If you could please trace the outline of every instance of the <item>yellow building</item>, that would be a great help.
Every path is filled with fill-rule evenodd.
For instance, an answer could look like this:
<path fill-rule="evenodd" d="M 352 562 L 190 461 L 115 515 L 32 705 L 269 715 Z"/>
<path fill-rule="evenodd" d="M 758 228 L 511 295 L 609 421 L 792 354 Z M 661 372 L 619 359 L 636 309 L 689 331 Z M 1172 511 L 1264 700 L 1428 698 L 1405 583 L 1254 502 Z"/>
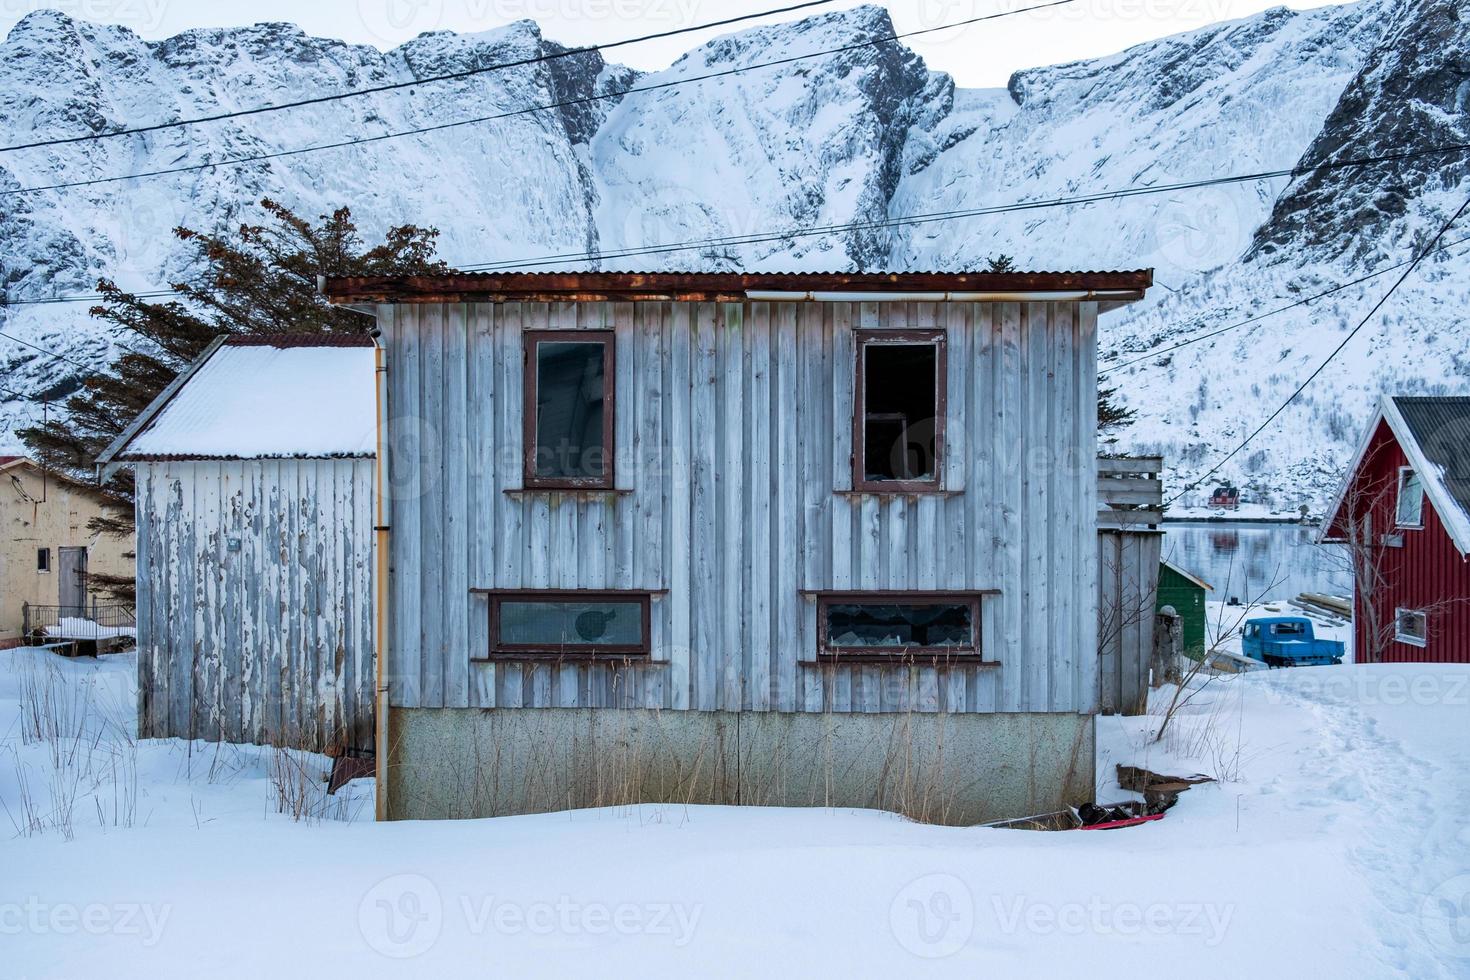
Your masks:
<path fill-rule="evenodd" d="M 0 456 L 0 648 L 16 645 L 21 638 L 23 602 L 44 609 L 43 617 L 83 616 L 94 600 L 88 585 L 88 574 L 133 575 L 132 541 L 93 532 L 87 525 L 104 510 L 98 497 L 82 486 L 59 479 L 55 473 L 44 473 L 32 460 L 15 456 Z"/>

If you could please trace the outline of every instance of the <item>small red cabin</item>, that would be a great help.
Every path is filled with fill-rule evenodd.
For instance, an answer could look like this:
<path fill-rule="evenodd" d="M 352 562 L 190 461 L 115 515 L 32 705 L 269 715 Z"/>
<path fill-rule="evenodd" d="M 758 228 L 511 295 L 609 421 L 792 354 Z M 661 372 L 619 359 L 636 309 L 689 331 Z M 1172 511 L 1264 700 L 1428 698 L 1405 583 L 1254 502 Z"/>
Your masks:
<path fill-rule="evenodd" d="M 1337 499 L 1324 521 L 1322 541 L 1343 543 L 1351 557 L 1356 582 L 1354 611 L 1355 659 L 1359 662 L 1470 662 L 1470 482 L 1470 397 L 1386 397 L 1368 428 Z"/>
<path fill-rule="evenodd" d="M 1215 488 L 1212 493 L 1209 502 L 1210 506 L 1233 510 L 1238 509 L 1239 499 L 1239 490 L 1236 486 L 1223 485 Z"/>

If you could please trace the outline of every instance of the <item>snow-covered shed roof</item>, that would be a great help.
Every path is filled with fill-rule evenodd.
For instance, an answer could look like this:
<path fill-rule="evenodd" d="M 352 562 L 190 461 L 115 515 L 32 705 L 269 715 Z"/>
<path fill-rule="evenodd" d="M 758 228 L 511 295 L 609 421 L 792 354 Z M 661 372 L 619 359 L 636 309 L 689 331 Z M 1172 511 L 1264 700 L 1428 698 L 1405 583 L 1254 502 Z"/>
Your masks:
<path fill-rule="evenodd" d="M 1338 540 L 1332 533 L 1350 486 L 1369 449 L 1380 423 L 1386 423 L 1420 479 L 1426 494 L 1461 555 L 1470 555 L 1470 396 L 1389 396 L 1382 399 L 1378 411 L 1367 428 L 1340 490 L 1323 523 L 1322 540 Z"/>
<path fill-rule="evenodd" d="M 1182 577 L 1205 590 L 1209 591 L 1213 591 L 1213 587 L 1209 584 L 1191 572 L 1177 564 L 1167 559 L 1161 559 L 1161 564 L 1169 568 Z"/>
<path fill-rule="evenodd" d="M 215 343 L 145 410 L 99 460 L 103 465 L 137 460 L 368 457 L 374 455 L 376 435 L 375 371 L 372 341 L 365 337 L 338 335 L 230 336 Z"/>

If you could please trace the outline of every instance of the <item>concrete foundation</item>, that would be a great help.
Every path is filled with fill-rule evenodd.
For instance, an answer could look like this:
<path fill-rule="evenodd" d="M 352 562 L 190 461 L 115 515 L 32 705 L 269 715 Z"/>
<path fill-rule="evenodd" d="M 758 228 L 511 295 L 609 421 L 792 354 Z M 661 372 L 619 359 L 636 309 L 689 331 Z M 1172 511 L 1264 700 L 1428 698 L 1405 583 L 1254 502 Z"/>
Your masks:
<path fill-rule="evenodd" d="M 920 713 L 813 714 L 809 713 L 662 711 L 627 709 L 413 709 L 391 708 L 386 774 L 389 819 L 467 818 L 639 803 L 661 803 L 860 807 L 892 810 L 926 822 L 961 825 L 1029 815 L 1091 800 L 1094 786 L 1095 734 L 1092 716 L 1061 713 L 924 714 Z"/>

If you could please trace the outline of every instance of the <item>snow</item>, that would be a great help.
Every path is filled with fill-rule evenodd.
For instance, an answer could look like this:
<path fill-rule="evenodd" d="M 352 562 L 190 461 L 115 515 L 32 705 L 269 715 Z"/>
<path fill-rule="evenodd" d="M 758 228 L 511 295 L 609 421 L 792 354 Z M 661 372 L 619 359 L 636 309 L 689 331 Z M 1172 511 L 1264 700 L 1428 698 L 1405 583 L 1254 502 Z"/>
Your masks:
<path fill-rule="evenodd" d="M 80 617 L 61 617 L 55 625 L 46 627 L 46 634 L 50 637 L 72 639 L 109 639 L 121 637 L 136 637 L 136 628 L 128 626 L 104 626 L 92 620 Z"/>
<path fill-rule="evenodd" d="M 1133 976 L 1162 969 L 1184 976 L 1457 977 L 1470 971 L 1466 905 L 1464 808 L 1470 789 L 1470 666 L 1408 665 L 1305 668 L 1195 680 L 1192 695 L 1155 741 L 1172 688 L 1158 690 L 1149 715 L 1098 719 L 1099 798 L 1124 799 L 1111 776 L 1116 762 L 1219 779 L 1190 789 L 1163 821 L 1119 831 L 1053 833 L 925 826 L 877 811 L 676 806 L 646 806 L 470 821 L 371 823 L 371 779 L 350 784 L 343 804 L 327 803 L 315 786 L 311 820 L 278 813 L 270 774 L 277 754 L 259 747 L 133 739 L 133 657 L 69 660 L 25 649 L 0 652 L 0 800 L 12 823 L 26 813 L 71 813 L 69 834 L 49 824 L 0 838 L 0 920 L 8 972 L 23 976 L 484 976 L 761 976 L 778 975 Z M 30 706 L 48 698 L 58 735 L 40 739 L 26 729 Z M 293 754 L 315 780 L 325 772 L 326 759 Z"/>
<path fill-rule="evenodd" d="M 126 446 L 120 458 L 156 456 L 219 458 L 370 456 L 375 452 L 376 426 L 374 352 L 371 347 L 227 345 L 220 347 L 172 398 L 154 420 Z"/>

